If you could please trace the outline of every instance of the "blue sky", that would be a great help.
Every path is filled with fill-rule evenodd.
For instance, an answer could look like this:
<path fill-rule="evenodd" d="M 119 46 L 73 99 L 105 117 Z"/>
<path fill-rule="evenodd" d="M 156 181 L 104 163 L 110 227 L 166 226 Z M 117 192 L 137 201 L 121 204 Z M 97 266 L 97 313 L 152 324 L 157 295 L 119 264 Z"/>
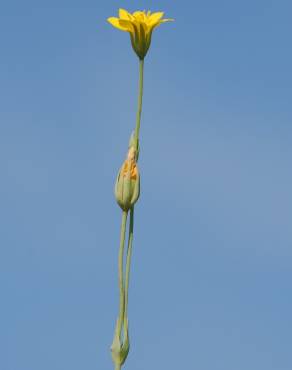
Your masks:
<path fill-rule="evenodd" d="M 123 7 L 131 11 L 139 9 L 163 10 L 176 21 L 162 26 L 154 33 L 151 49 L 145 61 L 145 83 L 139 166 L 142 178 L 142 193 L 137 205 L 129 309 L 131 351 L 125 366 L 126 370 L 162 369 L 239 370 L 292 370 L 291 344 L 292 214 L 292 146 L 291 1 L 219 1 L 129 1 L 53 0 L 49 2 L 12 0 L 2 5 L 0 17 L 1 68 L 0 153 L 0 235 L 1 349 L 0 368 L 4 370 L 97 370 L 113 368 L 109 351 L 118 307 L 117 264 L 120 211 L 113 198 L 113 186 L 117 171 L 125 156 L 136 113 L 138 66 L 127 35 L 112 28 L 105 20 Z"/>

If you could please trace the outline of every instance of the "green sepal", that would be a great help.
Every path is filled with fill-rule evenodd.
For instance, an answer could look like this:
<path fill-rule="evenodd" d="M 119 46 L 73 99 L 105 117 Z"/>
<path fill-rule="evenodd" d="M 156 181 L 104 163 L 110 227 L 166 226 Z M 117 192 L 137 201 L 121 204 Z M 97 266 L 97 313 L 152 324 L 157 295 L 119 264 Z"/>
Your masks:
<path fill-rule="evenodd" d="M 118 332 L 119 328 L 119 321 L 120 319 L 118 317 L 115 329 L 114 337 L 113 342 L 111 347 L 111 351 L 113 362 L 116 364 L 121 364 L 121 355 L 120 357 L 121 351 L 121 344 L 119 334 Z"/>
<path fill-rule="evenodd" d="M 129 337 L 128 326 L 128 321 L 127 317 L 124 321 L 124 328 L 123 326 L 124 337 L 122 347 L 122 363 L 123 365 L 128 355 L 130 347 Z"/>
<path fill-rule="evenodd" d="M 123 365 L 128 355 L 130 347 L 129 341 L 128 324 L 128 319 L 124 319 L 124 326 L 123 330 L 124 334 L 124 337 L 122 345 L 120 339 L 118 331 L 119 329 L 119 324 L 120 320 L 118 317 L 117 321 L 114 336 L 113 342 L 111 348 L 112 359 L 115 364 Z"/>
<path fill-rule="evenodd" d="M 141 51 L 139 57 L 142 59 L 144 59 L 145 55 L 146 55 L 147 51 L 146 37 L 144 28 L 142 24 L 140 24 L 140 43 Z"/>
<path fill-rule="evenodd" d="M 114 191 L 116 200 L 119 205 L 124 211 L 128 211 L 137 201 L 139 197 L 140 193 L 140 176 L 138 171 L 136 180 L 125 177 L 120 174 L 124 166 L 122 166 L 119 172 L 116 180 L 115 185 Z"/>

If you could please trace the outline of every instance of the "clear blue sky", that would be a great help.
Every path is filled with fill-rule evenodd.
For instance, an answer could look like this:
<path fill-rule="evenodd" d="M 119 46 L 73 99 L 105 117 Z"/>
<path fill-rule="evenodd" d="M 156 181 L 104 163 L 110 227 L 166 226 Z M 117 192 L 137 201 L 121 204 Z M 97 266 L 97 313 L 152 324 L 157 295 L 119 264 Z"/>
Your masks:
<path fill-rule="evenodd" d="M 292 370 L 292 302 L 291 291 L 292 269 L 292 144 L 291 1 L 254 0 L 154 1 L 52 0 L 48 2 L 11 0 L 2 4 L 0 16 L 0 90 L 1 98 L 0 121 L 0 329 L 0 370 L 104 370 L 113 368 L 109 350 L 118 309 L 117 265 L 120 211 L 113 198 L 113 185 L 117 171 L 125 156 L 129 136 L 135 121 L 138 69 L 137 60 L 131 49 L 128 35 L 116 30 L 106 23 L 106 18 L 115 15 L 121 6 L 131 11 L 139 9 L 163 10 L 177 21 L 162 26 L 154 33 L 151 49 L 145 63 L 145 95 L 141 131 L 141 153 L 139 163 L 142 176 L 142 193 L 137 209 L 129 308 L 131 347 L 125 370 L 262 370 Z"/>

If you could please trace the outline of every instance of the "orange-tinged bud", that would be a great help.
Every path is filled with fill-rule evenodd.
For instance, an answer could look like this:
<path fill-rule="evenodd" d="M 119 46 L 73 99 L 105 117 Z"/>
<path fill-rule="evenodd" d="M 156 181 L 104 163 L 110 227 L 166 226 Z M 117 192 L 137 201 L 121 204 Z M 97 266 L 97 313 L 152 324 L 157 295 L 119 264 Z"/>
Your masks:
<path fill-rule="evenodd" d="M 140 177 L 137 163 L 135 158 L 136 156 L 136 152 L 134 148 L 130 147 L 128 152 L 127 157 L 122 166 L 117 177 L 115 188 L 115 196 L 118 203 L 123 210 L 127 211 L 135 204 L 139 197 L 140 193 Z"/>

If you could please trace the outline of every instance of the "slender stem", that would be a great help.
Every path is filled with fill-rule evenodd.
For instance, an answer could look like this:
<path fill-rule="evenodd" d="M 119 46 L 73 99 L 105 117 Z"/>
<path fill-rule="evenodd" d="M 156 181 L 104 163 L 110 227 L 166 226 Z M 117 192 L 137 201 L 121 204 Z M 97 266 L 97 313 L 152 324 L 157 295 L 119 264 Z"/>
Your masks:
<path fill-rule="evenodd" d="M 119 256 L 118 263 L 119 285 L 120 302 L 119 303 L 119 317 L 117 329 L 117 334 L 119 339 L 121 340 L 121 331 L 124 326 L 124 339 L 125 337 L 125 328 L 127 324 L 128 296 L 129 283 L 130 269 L 132 249 L 133 235 L 134 221 L 134 206 L 130 210 L 130 220 L 128 241 L 126 261 L 126 265 L 125 278 L 124 277 L 123 269 L 124 261 L 124 254 L 125 236 L 126 232 L 128 211 L 123 211 L 122 216 L 122 221 L 120 235 L 120 239 Z M 138 103 L 138 107 L 136 119 L 136 125 L 134 135 L 136 151 L 138 152 L 139 148 L 139 137 L 140 127 L 142 108 L 143 88 L 144 68 L 144 60 L 140 59 L 139 68 L 139 84 Z M 115 370 L 121 370 L 121 365 L 114 360 L 115 364 Z"/>
<path fill-rule="evenodd" d="M 140 59 L 139 64 L 139 84 L 138 103 L 138 108 L 136 118 L 135 136 L 136 142 L 136 148 L 138 151 L 138 144 L 140 128 L 141 117 L 142 109 L 143 88 L 144 70 L 144 60 L 142 59 Z"/>
<path fill-rule="evenodd" d="M 122 215 L 122 219 L 120 237 L 119 258 L 118 262 L 119 282 L 119 292 L 120 294 L 119 311 L 118 334 L 120 338 L 121 332 L 121 330 L 124 317 L 125 303 L 124 289 L 123 276 L 123 257 L 124 253 L 125 237 L 126 229 L 127 217 L 128 213 L 127 211 L 123 211 Z"/>
<path fill-rule="evenodd" d="M 130 222 L 129 229 L 128 244 L 126 262 L 125 284 L 125 296 L 124 315 L 124 319 L 127 319 L 128 301 L 128 291 L 129 285 L 130 267 L 131 263 L 132 247 L 133 238 L 134 218 L 134 206 L 133 206 L 130 211 Z"/>

